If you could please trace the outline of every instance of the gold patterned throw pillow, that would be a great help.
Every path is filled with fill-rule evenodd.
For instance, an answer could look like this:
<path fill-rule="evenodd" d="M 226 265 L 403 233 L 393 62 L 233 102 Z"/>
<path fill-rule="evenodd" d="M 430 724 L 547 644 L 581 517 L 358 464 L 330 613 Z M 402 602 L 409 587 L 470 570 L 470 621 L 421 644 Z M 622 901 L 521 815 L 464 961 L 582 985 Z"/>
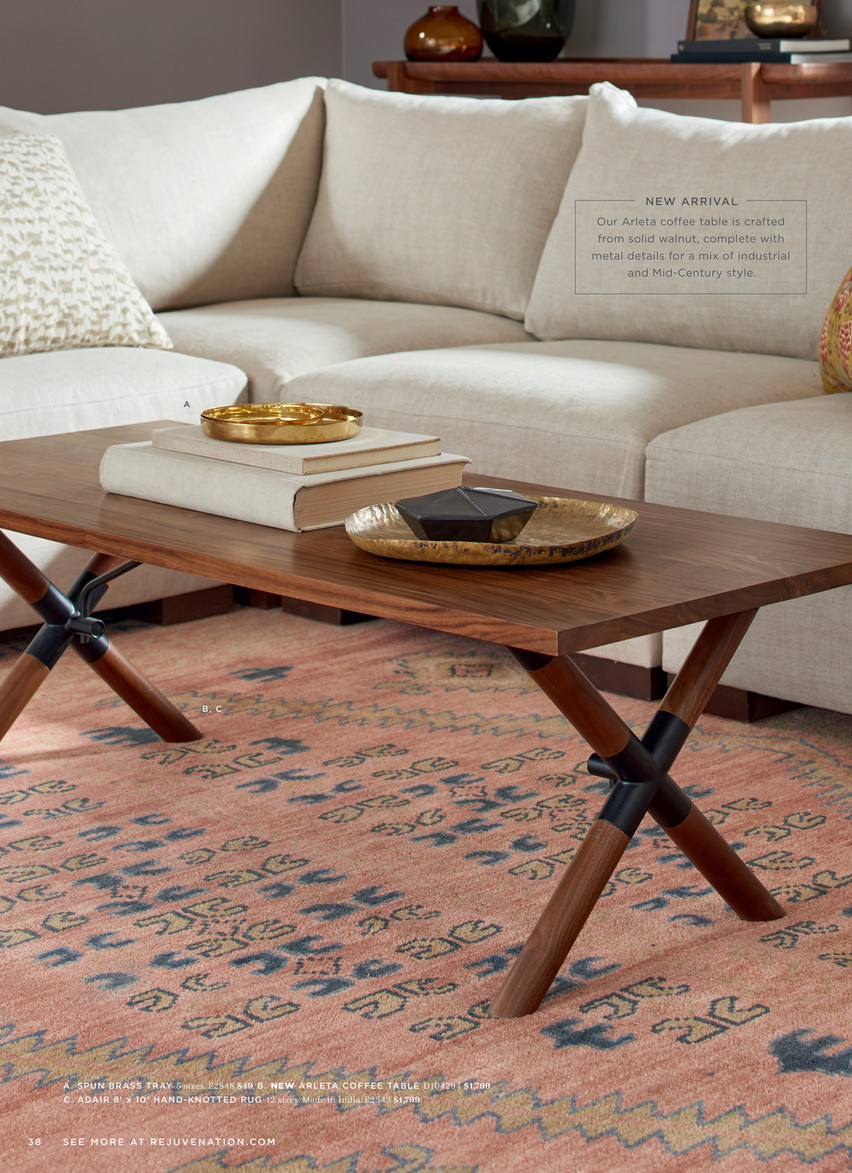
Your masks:
<path fill-rule="evenodd" d="M 819 341 L 819 358 L 823 390 L 827 393 L 843 392 L 852 390 L 852 370 L 849 365 L 852 354 L 852 268 L 847 273 L 833 298 L 823 323 Z"/>
<path fill-rule="evenodd" d="M 0 134 L 0 357 L 55 350 L 110 346 L 170 348 L 172 344 L 111 245 L 103 235 L 84 198 L 59 140 L 45 135 Z"/>

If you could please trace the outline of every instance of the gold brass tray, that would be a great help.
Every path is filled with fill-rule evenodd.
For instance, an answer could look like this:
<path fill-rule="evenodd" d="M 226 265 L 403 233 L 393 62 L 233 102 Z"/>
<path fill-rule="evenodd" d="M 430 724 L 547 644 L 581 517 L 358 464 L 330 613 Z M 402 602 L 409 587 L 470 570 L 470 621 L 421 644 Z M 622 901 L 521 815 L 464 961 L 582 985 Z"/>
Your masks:
<path fill-rule="evenodd" d="M 363 417 L 361 411 L 337 405 L 306 403 L 267 403 L 263 404 L 241 404 L 207 409 L 201 413 L 201 428 L 206 436 L 225 441 L 261 444 L 298 444 L 332 442 L 350 438 L 361 430 Z"/>
<path fill-rule="evenodd" d="M 571 562 L 598 555 L 618 545 L 634 527 L 638 515 L 632 509 L 612 503 L 538 495 L 524 491 L 525 496 L 537 503 L 537 509 L 516 539 L 503 543 L 422 540 L 414 536 L 393 504 L 387 503 L 364 508 L 351 515 L 344 524 L 348 536 L 360 548 L 377 555 L 400 559 L 462 565 L 521 567 Z"/>

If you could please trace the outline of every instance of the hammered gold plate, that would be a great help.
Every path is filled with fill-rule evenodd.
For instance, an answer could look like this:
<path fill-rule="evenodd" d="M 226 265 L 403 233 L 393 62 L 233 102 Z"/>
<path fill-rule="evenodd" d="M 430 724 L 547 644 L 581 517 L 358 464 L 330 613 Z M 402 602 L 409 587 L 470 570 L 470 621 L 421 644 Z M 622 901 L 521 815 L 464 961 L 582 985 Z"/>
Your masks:
<path fill-rule="evenodd" d="M 202 432 L 212 438 L 233 442 L 264 444 L 291 444 L 322 443 L 347 439 L 357 434 L 361 429 L 363 417 L 361 411 L 337 405 L 306 403 L 267 403 L 263 404 L 240 404 L 208 409 L 201 413 Z"/>
<path fill-rule="evenodd" d="M 460 565 L 519 567 L 572 562 L 598 555 L 618 545 L 634 527 L 638 515 L 629 508 L 612 503 L 538 495 L 524 491 L 524 495 L 537 503 L 537 509 L 518 537 L 504 543 L 423 540 L 414 537 L 394 505 L 387 503 L 364 508 L 351 515 L 344 524 L 348 536 L 361 549 L 382 557 Z"/>

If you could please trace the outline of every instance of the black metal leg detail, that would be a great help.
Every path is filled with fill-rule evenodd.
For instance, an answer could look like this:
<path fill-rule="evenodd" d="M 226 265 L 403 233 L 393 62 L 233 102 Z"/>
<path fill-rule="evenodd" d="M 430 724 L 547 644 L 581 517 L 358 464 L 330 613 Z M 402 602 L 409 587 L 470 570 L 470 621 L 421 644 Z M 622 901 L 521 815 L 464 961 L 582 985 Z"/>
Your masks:
<path fill-rule="evenodd" d="M 104 653 L 109 645 L 104 636 L 105 626 L 102 620 L 92 617 L 91 610 L 103 596 L 112 580 L 139 565 L 139 562 L 125 562 L 109 571 L 97 576 L 87 569 L 80 574 L 66 595 L 51 583 L 42 597 L 31 604 L 45 622 L 26 649 L 26 653 L 51 670 L 72 641 L 103 643 L 100 654 Z"/>
<path fill-rule="evenodd" d="M 623 751 L 607 757 L 606 762 L 615 776 L 608 796 L 598 818 L 616 826 L 632 839 L 654 798 L 660 784 L 660 772 L 652 756 L 632 734 Z"/>
<path fill-rule="evenodd" d="M 69 592 L 69 599 L 75 602 L 80 613 L 88 617 L 106 591 L 110 582 L 140 565 L 139 561 L 126 561 L 115 567 L 99 575 L 95 575 L 89 570 L 84 570 L 75 582 Z"/>
<path fill-rule="evenodd" d="M 672 828 L 681 824 L 689 815 L 692 805 L 688 797 L 667 773 L 690 735 L 691 729 L 681 718 L 661 710 L 654 715 L 641 740 L 637 742 L 652 759 L 657 767 L 655 790 L 645 810 L 662 828 Z M 619 783 L 634 775 L 635 766 L 631 766 L 622 754 L 605 759 L 596 754 L 590 757 L 587 766 L 591 774 L 612 780 L 614 792 Z M 631 748 L 629 742 L 625 754 Z"/>
<path fill-rule="evenodd" d="M 0 740 L 23 711 L 69 645 L 86 660 L 98 676 L 166 741 L 190 741 L 202 737 L 202 733 L 112 646 L 106 635 L 103 621 L 92 616 L 91 609 L 103 595 L 110 581 L 140 564 L 135 561 L 120 563 L 110 556 L 95 554 L 66 595 L 60 590 L 0 531 L 0 574 L 45 622 L 0 687 Z"/>

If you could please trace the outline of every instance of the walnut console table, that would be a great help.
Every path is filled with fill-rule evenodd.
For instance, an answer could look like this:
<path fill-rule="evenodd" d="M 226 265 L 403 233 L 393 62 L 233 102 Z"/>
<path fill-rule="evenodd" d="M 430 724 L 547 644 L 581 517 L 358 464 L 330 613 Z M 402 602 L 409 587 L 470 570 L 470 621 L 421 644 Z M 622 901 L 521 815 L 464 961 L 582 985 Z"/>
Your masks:
<path fill-rule="evenodd" d="M 792 64 L 763 62 L 733 63 L 673 63 L 665 59 L 561 59 L 548 63 L 506 63 L 488 58 L 473 62 L 374 61 L 373 75 L 387 80 L 388 90 L 419 94 L 446 94 L 511 98 L 582 94 L 595 82 L 608 81 L 638 97 L 675 100 L 710 99 L 738 99 L 741 104 L 741 117 L 743 122 L 762 123 L 771 120 L 771 104 L 774 100 L 852 96 L 852 62 Z"/>

